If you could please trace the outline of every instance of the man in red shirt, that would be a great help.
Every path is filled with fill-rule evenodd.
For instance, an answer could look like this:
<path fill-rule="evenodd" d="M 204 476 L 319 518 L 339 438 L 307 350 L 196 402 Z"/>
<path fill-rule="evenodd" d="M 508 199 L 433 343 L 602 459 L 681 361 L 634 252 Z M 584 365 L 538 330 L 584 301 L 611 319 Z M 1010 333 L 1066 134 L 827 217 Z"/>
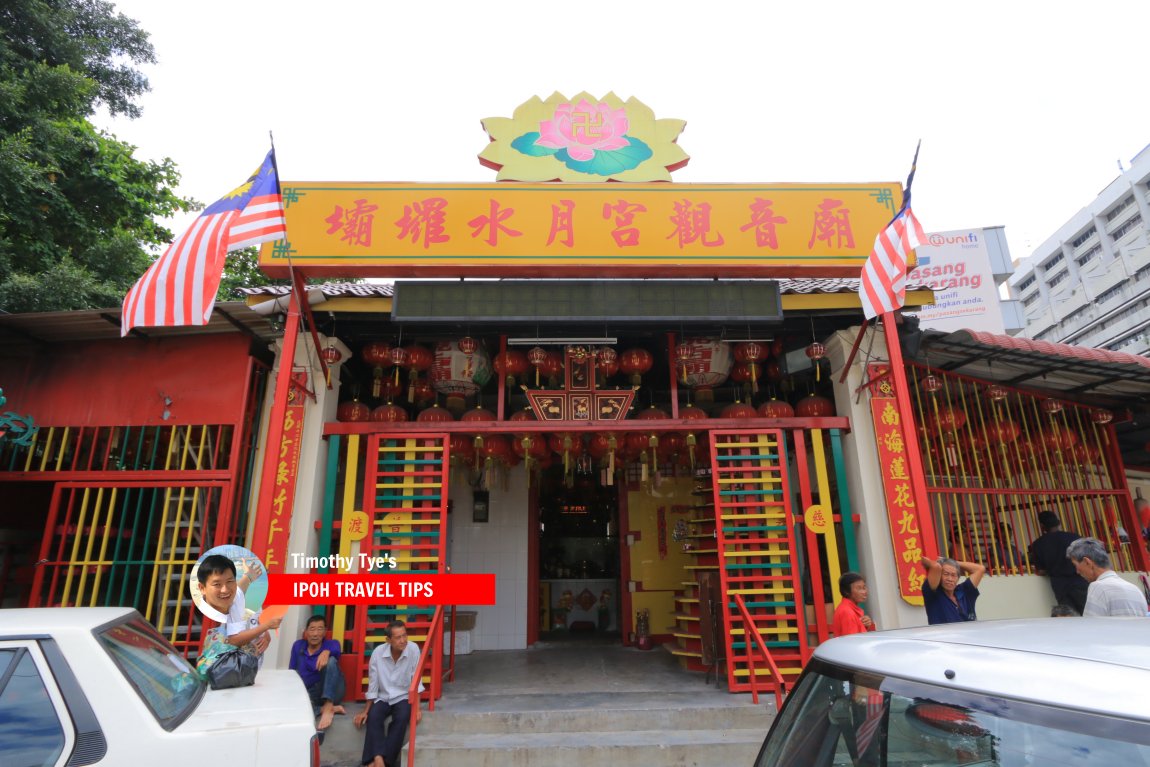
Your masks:
<path fill-rule="evenodd" d="M 871 618 L 865 614 L 861 606 L 868 598 L 868 589 L 863 576 L 855 572 L 846 572 L 839 578 L 839 590 L 843 598 L 833 614 L 832 632 L 835 637 L 875 630 L 875 625 Z"/>

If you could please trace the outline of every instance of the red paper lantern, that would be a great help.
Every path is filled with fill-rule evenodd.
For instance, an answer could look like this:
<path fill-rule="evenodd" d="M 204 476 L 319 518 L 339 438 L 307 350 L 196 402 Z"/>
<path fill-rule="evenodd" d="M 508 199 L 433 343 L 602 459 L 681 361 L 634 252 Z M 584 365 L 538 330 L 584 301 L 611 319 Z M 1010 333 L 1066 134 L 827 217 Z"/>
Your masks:
<path fill-rule="evenodd" d="M 409 420 L 407 412 L 404 408 L 389 402 L 374 409 L 371 413 L 370 420 L 376 422 L 405 422 Z"/>
<path fill-rule="evenodd" d="M 361 350 L 361 358 L 369 365 L 376 367 L 388 367 L 392 364 L 391 359 L 391 346 L 388 342 L 376 341 L 364 345 Z"/>
<path fill-rule="evenodd" d="M 453 460 L 459 458 L 463 463 L 472 464 L 475 457 L 475 448 L 473 440 L 470 436 L 463 434 L 452 434 L 449 441 L 450 453 Z"/>
<path fill-rule="evenodd" d="M 479 422 L 492 421 L 496 420 L 496 414 L 489 410 L 480 406 L 478 406 L 473 409 L 466 412 L 461 416 L 460 420 L 466 422 Z"/>
<path fill-rule="evenodd" d="M 407 363 L 407 357 L 408 353 L 406 349 L 402 347 L 397 346 L 390 349 L 390 354 L 389 354 L 391 365 L 399 367 L 406 367 Z"/>
<path fill-rule="evenodd" d="M 641 382 L 641 376 L 651 369 L 653 362 L 652 354 L 641 348 L 632 348 L 620 354 L 619 368 L 622 372 L 630 376 L 632 385 L 638 386 Z"/>
<path fill-rule="evenodd" d="M 508 420 L 513 421 L 532 421 L 537 420 L 532 409 L 530 408 L 524 408 L 513 413 Z"/>
<path fill-rule="evenodd" d="M 536 346 L 529 350 L 527 354 L 527 359 L 530 364 L 535 367 L 541 367 L 545 362 L 549 355 L 546 349 Z"/>
<path fill-rule="evenodd" d="M 441 407 L 437 404 L 434 405 L 419 412 L 416 420 L 419 422 L 446 422 L 455 420 L 453 414 L 446 409 Z"/>
<path fill-rule="evenodd" d="M 417 379 L 412 385 L 413 398 L 416 403 L 424 403 L 429 402 L 435 398 L 436 392 L 431 382 L 426 379 Z"/>
<path fill-rule="evenodd" d="M 352 400 L 341 403 L 337 409 L 337 420 L 344 422 L 360 422 L 369 421 L 371 416 L 371 408 L 357 400 Z"/>
<path fill-rule="evenodd" d="M 726 419 L 755 418 L 758 414 L 757 410 L 750 404 L 737 401 L 724 407 L 720 413 L 720 417 Z"/>
<path fill-rule="evenodd" d="M 1052 415 L 1059 413 L 1063 410 L 1063 404 L 1061 401 L 1053 399 L 1047 399 L 1042 401 L 1040 407 L 1043 412 Z"/>
<path fill-rule="evenodd" d="M 764 374 L 767 380 L 774 381 L 776 382 L 782 380 L 783 376 L 780 365 L 777 359 L 771 358 L 764 363 Z"/>
<path fill-rule="evenodd" d="M 433 364 L 435 360 L 435 356 L 433 352 L 424 346 L 418 345 L 411 345 L 405 349 L 406 353 L 406 366 L 413 371 L 420 372 L 428 370 Z"/>
<path fill-rule="evenodd" d="M 619 369 L 618 354 L 612 347 L 600 347 L 596 353 L 596 367 L 602 379 L 606 380 L 616 374 Z"/>
<path fill-rule="evenodd" d="M 496 434 L 485 436 L 482 448 L 483 457 L 501 461 L 507 463 L 514 453 L 510 442 L 507 437 L 503 435 Z"/>
<path fill-rule="evenodd" d="M 935 410 L 927 414 L 926 423 L 934 432 L 948 432 L 960 429 L 964 426 L 967 420 L 967 414 L 962 410 L 947 404 L 939 404 Z"/>
<path fill-rule="evenodd" d="M 826 349 L 824 345 L 818 342 L 814 342 L 807 347 L 805 351 L 806 355 L 811 359 L 814 365 L 816 374 L 816 381 L 820 380 L 820 374 L 821 368 L 820 361 L 825 357 Z"/>
<path fill-rule="evenodd" d="M 758 407 L 757 412 L 759 416 L 766 418 L 790 418 L 795 416 L 795 409 L 788 402 L 772 398 Z"/>
<path fill-rule="evenodd" d="M 1056 424 L 1044 432 L 1042 438 L 1048 448 L 1057 451 L 1069 449 L 1073 448 L 1079 441 L 1078 435 L 1069 429 L 1060 425 Z"/>
<path fill-rule="evenodd" d="M 835 413 L 834 403 L 828 398 L 818 395 L 810 394 L 799 401 L 795 407 L 796 416 L 801 417 L 832 417 Z"/>
<path fill-rule="evenodd" d="M 339 362 L 342 358 L 342 353 L 335 347 L 334 343 L 328 343 L 330 344 L 321 351 L 320 355 L 325 362 L 329 365 L 333 365 Z"/>
<path fill-rule="evenodd" d="M 1106 410 L 1093 410 L 1091 413 L 1091 421 L 1097 425 L 1105 425 L 1110 423 L 1113 419 L 1113 412 Z"/>
<path fill-rule="evenodd" d="M 474 353 L 478 347 L 478 342 L 473 338 L 469 336 L 465 336 L 458 341 L 458 349 L 465 354 L 469 355 Z"/>
<path fill-rule="evenodd" d="M 740 362 L 757 362 L 765 356 L 765 349 L 759 344 L 752 341 L 737 343 L 734 349 L 734 355 L 736 360 Z"/>
<path fill-rule="evenodd" d="M 533 459 L 541 459 L 549 453 L 548 441 L 544 435 L 537 433 L 516 434 L 511 444 L 515 454 L 522 458 L 529 456 Z"/>
<path fill-rule="evenodd" d="M 1021 433 L 1021 429 L 1019 425 L 1012 420 L 1004 420 L 988 424 L 986 428 L 986 433 L 992 446 L 994 443 L 1007 444 L 1012 443 L 1018 438 Z"/>
<path fill-rule="evenodd" d="M 758 364 L 750 362 L 739 362 L 732 366 L 730 373 L 730 379 L 739 383 L 743 383 L 756 380 L 758 376 Z"/>
<path fill-rule="evenodd" d="M 636 416 L 636 420 L 661 420 L 669 418 L 668 414 L 665 411 L 653 405 L 642 411 Z"/>
<path fill-rule="evenodd" d="M 692 405 L 683 406 L 679 411 L 679 417 L 684 419 L 693 420 L 703 420 L 708 418 L 706 411 Z"/>
<path fill-rule="evenodd" d="M 639 432 L 627 432 L 623 440 L 628 457 L 638 457 L 649 447 L 650 439 L 648 434 Z"/>
<path fill-rule="evenodd" d="M 577 456 L 582 455 L 584 448 L 581 436 L 578 432 L 566 432 L 564 433 L 555 433 L 550 435 L 548 442 L 551 451 L 561 456 L 566 452 L 573 456 Z"/>
<path fill-rule="evenodd" d="M 929 374 L 921 379 L 920 385 L 925 392 L 932 393 L 938 392 L 943 386 L 942 380 L 938 377 L 932 374 Z"/>
<path fill-rule="evenodd" d="M 521 376 L 527 372 L 529 365 L 526 355 L 519 351 L 509 349 L 497 355 L 493 362 L 495 370 L 506 379 L 507 387 L 515 386 L 515 377 Z"/>
<path fill-rule="evenodd" d="M 564 360 L 561 354 L 550 353 L 539 370 L 550 379 L 557 378 L 563 373 L 564 367 Z"/>
<path fill-rule="evenodd" d="M 987 397 L 993 401 L 997 402 L 1006 399 L 1009 395 L 1010 391 L 1007 387 L 997 384 L 992 384 L 987 387 L 986 392 Z"/>
<path fill-rule="evenodd" d="M 680 454 L 685 445 L 685 436 L 677 432 L 665 432 L 660 435 L 657 451 L 660 458 L 664 460 L 668 460 Z"/>

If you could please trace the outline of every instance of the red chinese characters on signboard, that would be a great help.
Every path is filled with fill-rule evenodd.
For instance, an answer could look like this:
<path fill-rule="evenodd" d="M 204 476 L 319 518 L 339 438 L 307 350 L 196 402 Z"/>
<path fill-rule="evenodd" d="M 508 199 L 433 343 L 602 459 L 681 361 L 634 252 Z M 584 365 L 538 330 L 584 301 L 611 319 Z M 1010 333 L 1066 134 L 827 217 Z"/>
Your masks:
<path fill-rule="evenodd" d="M 761 198 L 756 198 L 754 203 L 750 206 L 751 220 L 739 229 L 744 232 L 753 228 L 755 232 L 756 246 L 777 249 L 778 241 L 776 225 L 787 223 L 787 219 L 774 213 L 772 209 L 773 201 Z"/>
<path fill-rule="evenodd" d="M 901 595 L 906 602 L 922 605 L 921 586 L 924 579 L 919 563 L 923 555 L 923 542 L 918 522 L 918 513 L 912 491 L 907 456 L 907 449 L 893 392 L 887 380 L 876 385 L 872 392 L 871 407 L 875 430 L 878 456 L 881 470 Z"/>
<path fill-rule="evenodd" d="M 828 245 L 841 248 L 854 248 L 854 239 L 850 221 L 850 210 L 842 207 L 844 203 L 840 200 L 827 198 L 820 203 L 814 218 L 814 222 L 808 248 L 813 248 L 817 241 L 823 241 Z"/>
<path fill-rule="evenodd" d="M 436 197 L 414 202 L 404 206 L 403 215 L 395 224 L 401 229 L 397 239 L 410 239 L 412 243 L 421 243 L 426 250 L 432 244 L 448 242 L 451 237 L 445 233 L 447 199 Z"/>
<path fill-rule="evenodd" d="M 477 238 L 486 230 L 486 242 L 493 247 L 498 245 L 499 234 L 502 233 L 512 237 L 518 237 L 522 235 L 521 231 L 514 230 L 504 224 L 505 220 L 513 216 L 515 212 L 513 208 L 500 209 L 500 203 L 494 199 L 490 199 L 490 211 L 488 215 L 481 215 L 471 219 L 467 224 L 473 228 L 472 238 Z"/>
<path fill-rule="evenodd" d="M 698 241 L 705 247 L 714 247 L 722 245 L 724 241 L 722 235 L 712 232 L 710 219 L 711 205 L 705 202 L 694 204 L 689 200 L 685 199 L 674 203 L 674 214 L 669 218 L 676 228 L 665 239 L 677 238 L 677 243 L 679 248 Z"/>
<path fill-rule="evenodd" d="M 683 199 L 669 202 L 665 217 L 639 218 L 649 212 L 647 206 L 621 199 L 614 203 L 604 203 L 601 220 L 614 222 L 610 234 L 618 248 L 637 247 L 643 234 L 642 223 L 648 228 L 659 227 L 651 235 L 674 241 L 679 249 L 694 245 L 717 249 L 725 244 L 724 234 L 713 227 L 711 202 Z M 399 231 L 394 238 L 420 244 L 425 250 L 450 242 L 447 226 L 450 213 L 448 200 L 441 196 L 404 203 L 401 216 L 393 223 Z M 823 198 L 796 226 L 811 226 L 807 249 L 814 250 L 816 245 L 839 249 L 853 249 L 855 241 L 849 209 L 841 199 Z M 361 198 L 338 206 L 324 219 L 328 226 L 326 234 L 353 245 L 368 247 L 372 244 L 375 215 L 379 207 Z M 456 215 L 467 216 L 472 239 L 481 239 L 493 248 L 498 247 L 501 237 L 521 237 L 525 232 L 510 225 L 517 210 L 491 198 L 487 212 L 474 215 L 475 211 L 459 211 Z M 779 246 L 779 228 L 790 223 L 787 217 L 777 214 L 770 199 L 756 198 L 747 208 L 745 221 L 738 231 L 753 233 L 755 248 L 777 250 Z M 553 205 L 545 244 L 574 247 L 577 235 L 576 202 L 570 199 L 561 199 Z M 522 225 L 533 225 L 533 221 L 524 221 Z M 585 221 L 584 227 L 596 225 Z M 661 220 L 670 224 L 657 224 Z"/>
<path fill-rule="evenodd" d="M 547 242 L 548 246 L 552 245 L 558 237 L 560 243 L 569 247 L 574 246 L 574 218 L 573 213 L 575 205 L 574 200 L 562 199 L 559 205 L 552 205 L 552 219 L 551 228 Z"/>
<path fill-rule="evenodd" d="M 268 537 L 261 558 L 269 572 L 281 572 L 287 557 L 290 533 L 290 522 L 292 517 L 301 443 L 304 421 L 304 396 L 297 386 L 289 388 L 289 398 L 284 417 L 282 440 L 280 444 L 272 497 L 272 514 L 268 529 Z M 307 376 L 303 373 L 295 373 L 292 379 L 300 386 L 306 386 Z"/>
<path fill-rule="evenodd" d="M 614 214 L 615 220 L 615 227 L 611 233 L 616 244 L 620 247 L 632 247 L 638 245 L 639 241 L 640 230 L 633 225 L 636 214 L 647 212 L 647 208 L 641 204 L 633 203 L 621 199 L 615 204 L 605 203 L 603 207 L 603 219 L 610 219 Z"/>
<path fill-rule="evenodd" d="M 351 244 L 366 247 L 371 246 L 374 214 L 378 209 L 377 205 L 367 203 L 366 199 L 354 200 L 353 206 L 347 208 L 337 205 L 331 215 L 324 220 L 330 225 L 326 232 L 330 235 L 338 233 L 340 241 L 346 241 Z"/>

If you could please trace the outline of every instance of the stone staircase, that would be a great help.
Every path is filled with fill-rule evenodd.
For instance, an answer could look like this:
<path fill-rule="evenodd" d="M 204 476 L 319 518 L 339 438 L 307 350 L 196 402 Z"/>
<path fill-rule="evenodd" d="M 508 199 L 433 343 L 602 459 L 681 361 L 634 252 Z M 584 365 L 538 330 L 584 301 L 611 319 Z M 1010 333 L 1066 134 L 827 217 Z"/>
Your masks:
<path fill-rule="evenodd" d="M 584 767 L 588 765 L 623 765 L 673 767 L 752 765 L 774 715 L 773 695 L 761 695 L 757 706 L 747 694 L 733 695 L 679 669 L 676 661 L 663 651 L 642 652 L 619 647 L 580 653 L 538 650 L 479 653 L 466 658 L 455 683 L 447 685 L 433 712 L 425 710 L 416 737 L 416 767 Z M 348 717 L 337 717 L 321 751 L 321 762 L 330 767 L 358 766 L 362 739 Z M 353 715 L 363 704 L 352 703 L 348 709 Z"/>
<path fill-rule="evenodd" d="M 425 712 L 417 731 L 416 767 L 582 767 L 588 764 L 675 767 L 752 764 L 773 718 L 773 702 L 756 706 L 736 695 L 701 702 L 695 692 L 664 693 L 657 699 L 645 693 L 598 693 L 505 695 L 473 695 L 461 700 L 442 699 L 434 712 Z M 359 764 L 357 749 L 340 748 L 338 754 L 326 746 L 323 764 L 344 767 Z M 358 733 L 347 739 L 340 730 L 351 729 L 350 718 L 340 716 L 327 740 L 351 744 L 363 742 Z"/>

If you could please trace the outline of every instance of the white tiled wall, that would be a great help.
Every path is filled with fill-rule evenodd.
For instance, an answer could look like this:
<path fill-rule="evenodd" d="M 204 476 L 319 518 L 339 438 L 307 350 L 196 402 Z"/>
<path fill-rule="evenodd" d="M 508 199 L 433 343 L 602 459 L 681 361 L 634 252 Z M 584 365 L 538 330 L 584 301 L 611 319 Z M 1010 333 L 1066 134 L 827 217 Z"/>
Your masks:
<path fill-rule="evenodd" d="M 453 478 L 450 490 L 452 509 L 448 523 L 449 548 L 448 561 L 453 573 L 496 573 L 496 605 L 461 605 L 457 608 L 477 611 L 476 625 L 471 637 L 473 651 L 526 648 L 528 515 L 525 473 L 521 466 L 510 470 L 506 490 L 500 480 L 490 489 L 489 521 L 485 523 L 472 522 L 472 490 L 467 482 Z"/>

